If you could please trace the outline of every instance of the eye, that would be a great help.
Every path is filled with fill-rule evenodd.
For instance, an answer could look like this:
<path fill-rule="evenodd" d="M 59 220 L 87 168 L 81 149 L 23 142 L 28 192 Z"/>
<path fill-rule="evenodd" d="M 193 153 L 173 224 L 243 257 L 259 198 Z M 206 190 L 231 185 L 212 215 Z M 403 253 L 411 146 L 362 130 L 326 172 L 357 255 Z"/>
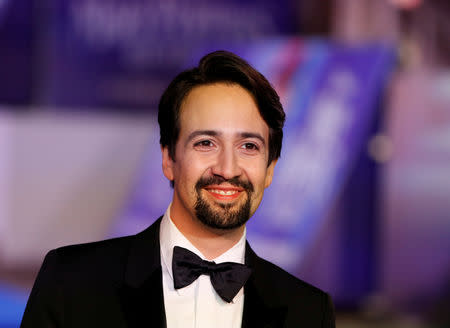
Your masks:
<path fill-rule="evenodd" d="M 195 143 L 194 142 L 194 147 L 199 148 L 208 148 L 213 146 L 214 145 L 211 140 L 203 140 L 199 141 Z"/>
<path fill-rule="evenodd" d="M 242 145 L 242 148 L 250 151 L 255 151 L 259 149 L 259 148 L 255 143 L 249 142 L 247 142 Z"/>

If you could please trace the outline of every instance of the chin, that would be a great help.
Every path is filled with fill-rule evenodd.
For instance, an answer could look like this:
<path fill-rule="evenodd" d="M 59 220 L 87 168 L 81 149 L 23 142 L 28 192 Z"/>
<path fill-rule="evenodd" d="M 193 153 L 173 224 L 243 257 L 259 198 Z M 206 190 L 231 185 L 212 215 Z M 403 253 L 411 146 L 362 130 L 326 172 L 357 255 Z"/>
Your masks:
<path fill-rule="evenodd" d="M 204 225 L 214 229 L 225 230 L 233 230 L 242 227 L 250 219 L 250 203 L 247 199 L 243 204 L 218 204 L 212 205 L 199 197 L 195 205 L 195 211 L 197 219 L 204 224 Z M 237 207 L 236 209 L 226 208 L 231 205 L 233 207 Z M 217 206 L 221 209 L 213 208 Z"/>

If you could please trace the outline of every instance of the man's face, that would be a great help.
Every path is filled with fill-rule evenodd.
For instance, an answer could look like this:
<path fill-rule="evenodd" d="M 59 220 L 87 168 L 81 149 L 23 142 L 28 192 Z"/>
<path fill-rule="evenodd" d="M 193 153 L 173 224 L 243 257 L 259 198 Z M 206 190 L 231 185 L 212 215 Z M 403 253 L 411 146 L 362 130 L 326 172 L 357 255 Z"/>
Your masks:
<path fill-rule="evenodd" d="M 267 167 L 269 146 L 269 128 L 260 115 L 254 100 L 249 92 L 235 84 L 218 83 L 194 88 L 187 96 L 181 105 L 179 121 L 180 129 L 175 152 L 175 161 L 170 158 L 167 148 L 163 148 L 163 171 L 168 180 L 174 180 L 174 193 L 171 210 L 172 219 L 189 218 L 198 220 L 208 227 L 222 229 L 232 229 L 242 226 L 256 210 L 262 199 L 264 190 L 271 183 L 275 161 Z"/>

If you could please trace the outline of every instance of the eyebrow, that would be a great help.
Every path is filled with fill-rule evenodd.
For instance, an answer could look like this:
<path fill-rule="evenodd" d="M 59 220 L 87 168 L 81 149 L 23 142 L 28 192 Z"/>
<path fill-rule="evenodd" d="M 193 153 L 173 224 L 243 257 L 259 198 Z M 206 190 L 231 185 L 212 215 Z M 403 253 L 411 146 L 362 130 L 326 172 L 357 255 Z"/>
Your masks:
<path fill-rule="evenodd" d="M 185 144 L 188 144 L 191 140 L 200 135 L 217 136 L 221 134 L 217 131 L 211 130 L 196 130 L 189 134 Z"/>
<path fill-rule="evenodd" d="M 213 130 L 196 130 L 189 134 L 189 135 L 186 141 L 187 145 L 191 140 L 200 135 L 215 136 L 219 136 L 223 133 Z M 238 135 L 242 138 L 254 138 L 258 139 L 265 147 L 266 144 L 264 139 L 263 136 L 258 133 L 248 132 L 242 132 Z"/>
<path fill-rule="evenodd" d="M 245 132 L 241 132 L 240 135 L 243 138 L 255 138 L 261 141 L 261 142 L 265 147 L 265 141 L 263 137 L 259 133 Z"/>

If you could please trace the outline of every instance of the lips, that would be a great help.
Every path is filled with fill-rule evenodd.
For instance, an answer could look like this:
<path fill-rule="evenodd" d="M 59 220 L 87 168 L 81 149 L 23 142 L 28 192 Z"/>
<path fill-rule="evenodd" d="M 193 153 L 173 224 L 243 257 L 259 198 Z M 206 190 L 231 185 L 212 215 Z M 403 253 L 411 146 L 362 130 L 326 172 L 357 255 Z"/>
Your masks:
<path fill-rule="evenodd" d="M 215 199 L 228 201 L 233 200 L 239 197 L 240 195 L 244 190 L 243 188 L 233 187 L 226 187 L 212 186 L 208 186 L 204 188 L 211 196 L 215 198 Z"/>
<path fill-rule="evenodd" d="M 239 191 L 233 190 L 226 190 L 212 189 L 208 189 L 208 191 L 215 194 L 226 195 L 228 196 L 236 194 Z"/>

